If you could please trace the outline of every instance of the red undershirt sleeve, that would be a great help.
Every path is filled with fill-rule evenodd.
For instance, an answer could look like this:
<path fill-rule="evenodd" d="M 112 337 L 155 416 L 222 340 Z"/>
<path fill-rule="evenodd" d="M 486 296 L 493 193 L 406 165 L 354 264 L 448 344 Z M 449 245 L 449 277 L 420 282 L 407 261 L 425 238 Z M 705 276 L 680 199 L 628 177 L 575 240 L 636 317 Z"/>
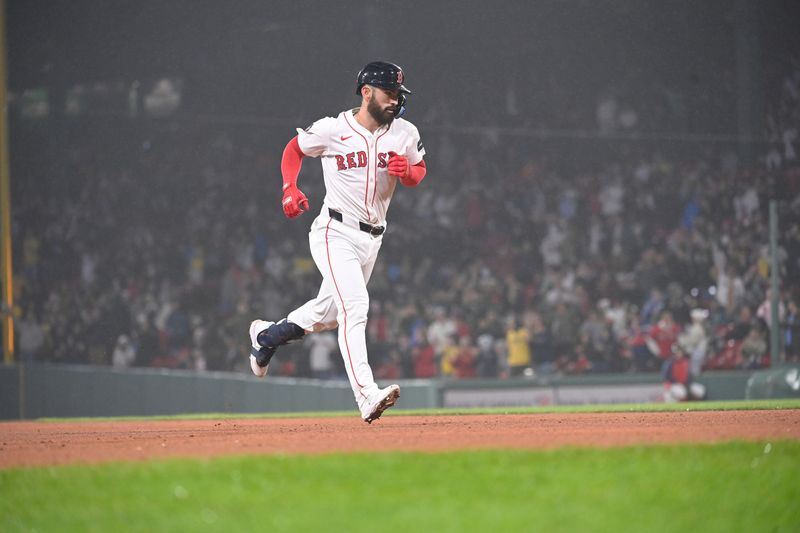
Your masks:
<path fill-rule="evenodd" d="M 284 149 L 281 162 L 281 171 L 285 190 L 288 186 L 296 186 L 297 179 L 302 163 L 302 159 L 305 155 L 299 147 L 298 138 L 296 135 L 289 142 Z"/>
<path fill-rule="evenodd" d="M 402 185 L 409 187 L 415 187 L 422 181 L 426 174 L 426 166 L 424 160 L 422 160 L 418 163 L 410 167 L 409 177 L 403 178 L 400 179 Z"/>

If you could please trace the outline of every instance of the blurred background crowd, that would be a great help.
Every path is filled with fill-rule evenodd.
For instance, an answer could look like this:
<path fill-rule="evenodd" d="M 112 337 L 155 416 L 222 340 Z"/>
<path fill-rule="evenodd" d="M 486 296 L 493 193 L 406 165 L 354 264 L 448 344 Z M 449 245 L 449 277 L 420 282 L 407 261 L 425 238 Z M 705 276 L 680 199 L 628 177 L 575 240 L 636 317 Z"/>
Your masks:
<path fill-rule="evenodd" d="M 453 81 L 445 67 L 437 74 L 426 61 L 404 63 L 412 91 L 408 118 L 419 126 L 427 151 L 428 176 L 417 189 L 398 188 L 389 212 L 389 228 L 370 284 L 371 310 L 368 325 L 369 358 L 378 379 L 422 377 L 487 378 L 559 373 L 654 372 L 677 353 L 689 359 L 694 374 L 717 369 L 761 368 L 769 365 L 769 200 L 779 200 L 780 350 L 789 361 L 800 358 L 797 306 L 800 301 L 800 163 L 797 156 L 800 121 L 800 57 L 786 53 L 765 66 L 764 114 L 745 150 L 729 132 L 736 130 L 735 64 L 715 47 L 698 62 L 695 77 L 683 78 L 621 42 L 615 45 L 624 58 L 610 82 L 574 89 L 570 73 L 556 68 L 512 68 L 510 77 L 482 76 L 479 83 Z M 322 99 L 326 110 L 300 97 L 287 103 L 292 115 L 260 120 L 226 119 L 169 111 L 180 94 L 180 109 L 191 109 L 191 78 L 180 85 L 164 79 L 145 94 L 134 84 L 61 90 L 69 116 L 51 117 L 46 127 L 23 115 L 37 112 L 35 104 L 21 96 L 12 112 L 12 188 L 18 355 L 21 360 L 248 372 L 248 324 L 254 317 L 276 320 L 315 295 L 321 278 L 308 252 L 307 229 L 325 194 L 318 161 L 305 160 L 299 184 L 311 201 L 312 212 L 297 220 L 285 220 L 280 208 L 280 154 L 297 126 L 357 103 L 338 87 Z M 345 376 L 334 333 L 312 335 L 279 351 L 271 375 L 341 378 Z M 711 24 L 713 9 L 705 8 L 693 25 Z M 119 103 L 121 113 L 90 113 L 83 108 L 109 110 Z M 508 38 L 525 39 L 516 25 Z"/>

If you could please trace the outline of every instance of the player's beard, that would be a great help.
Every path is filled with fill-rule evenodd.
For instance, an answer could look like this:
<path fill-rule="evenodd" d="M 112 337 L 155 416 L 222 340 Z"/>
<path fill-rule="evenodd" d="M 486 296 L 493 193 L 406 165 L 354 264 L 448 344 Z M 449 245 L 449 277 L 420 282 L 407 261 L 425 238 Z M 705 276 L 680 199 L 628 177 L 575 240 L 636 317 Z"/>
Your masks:
<path fill-rule="evenodd" d="M 368 103 L 367 110 L 375 121 L 381 126 L 389 124 L 395 119 L 395 107 L 390 107 L 384 110 L 380 106 L 376 100 L 373 93 Z"/>

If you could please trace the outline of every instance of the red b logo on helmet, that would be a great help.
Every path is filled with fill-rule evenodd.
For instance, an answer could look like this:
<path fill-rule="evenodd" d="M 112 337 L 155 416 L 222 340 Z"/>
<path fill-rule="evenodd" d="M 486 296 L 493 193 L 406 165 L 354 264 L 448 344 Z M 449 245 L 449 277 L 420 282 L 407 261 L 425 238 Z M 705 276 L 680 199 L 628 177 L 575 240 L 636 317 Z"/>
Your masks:
<path fill-rule="evenodd" d="M 398 70 L 397 75 L 397 82 L 401 84 L 404 82 L 404 75 L 402 70 Z"/>

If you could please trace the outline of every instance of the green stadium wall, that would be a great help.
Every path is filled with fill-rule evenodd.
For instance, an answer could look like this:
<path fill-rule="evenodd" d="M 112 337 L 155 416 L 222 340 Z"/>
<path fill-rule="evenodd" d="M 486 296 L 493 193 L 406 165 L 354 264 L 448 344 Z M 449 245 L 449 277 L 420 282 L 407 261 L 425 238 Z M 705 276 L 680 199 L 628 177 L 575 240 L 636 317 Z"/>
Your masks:
<path fill-rule="evenodd" d="M 143 368 L 119 370 L 108 367 L 35 364 L 0 366 L 0 419 L 25 419 L 71 417 L 147 416 L 201 413 L 261 413 L 327 411 L 356 411 L 350 386 L 345 381 L 322 381 L 307 379 L 266 377 L 263 381 L 248 375 L 217 372 L 200 373 L 187 371 Z M 541 406 L 546 405 L 661 402 L 663 387 L 659 376 L 626 374 L 499 380 L 401 380 L 402 396 L 398 406 L 404 409 L 455 407 Z M 703 375 L 701 381 L 706 385 L 709 400 L 745 400 L 747 384 L 752 372 L 717 372 Z"/>
<path fill-rule="evenodd" d="M 746 386 L 746 399 L 753 399 L 784 398 L 800 398 L 800 365 L 795 364 L 782 366 L 777 368 L 764 370 L 753 373 L 748 379 Z"/>

